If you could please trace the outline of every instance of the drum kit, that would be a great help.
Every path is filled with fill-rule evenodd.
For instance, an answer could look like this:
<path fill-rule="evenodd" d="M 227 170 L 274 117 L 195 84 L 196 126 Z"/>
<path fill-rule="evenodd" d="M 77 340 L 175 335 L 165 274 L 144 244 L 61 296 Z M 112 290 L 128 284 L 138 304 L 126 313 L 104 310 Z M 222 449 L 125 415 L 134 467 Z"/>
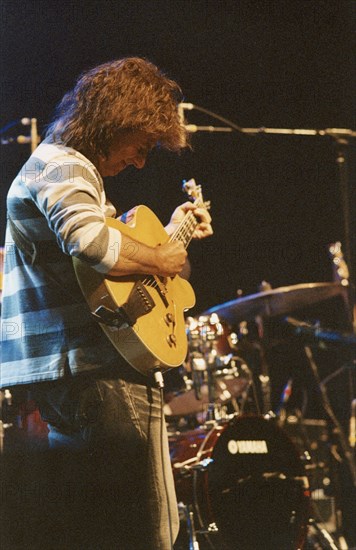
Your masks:
<path fill-rule="evenodd" d="M 181 527 L 175 550 L 246 550 L 347 549 L 339 504 L 335 495 L 339 492 L 338 477 L 332 465 L 335 455 L 348 465 L 352 482 L 356 489 L 355 448 L 355 423 L 348 439 L 333 412 L 316 368 L 311 346 L 305 346 L 313 376 L 320 386 L 321 400 L 326 420 L 305 418 L 302 409 L 286 410 L 292 389 L 292 380 L 288 379 L 277 406 L 273 405 L 268 348 L 285 337 L 285 332 L 267 330 L 268 324 L 275 320 L 305 339 L 306 343 L 335 343 L 355 352 L 356 338 L 352 332 L 344 333 L 313 326 L 306 322 L 285 316 L 297 310 L 334 299 L 346 301 L 348 288 L 337 282 L 302 284 L 274 289 L 264 282 L 260 292 L 213 307 L 200 315 L 186 318 L 188 354 L 182 367 L 168 372 L 166 378 L 164 413 L 168 429 L 171 461 L 179 507 Z M 40 419 L 38 410 L 28 410 L 28 403 L 26 411 L 22 411 L 20 433 L 36 430 L 36 445 L 47 438 L 47 427 Z M 11 405 L 11 394 L 0 393 L 3 412 Z M 0 422 L 0 447 L 7 426 Z M 337 445 L 331 442 L 330 431 L 337 432 Z M 24 443 L 21 438 L 12 442 L 20 448 Z M 318 501 L 326 507 L 326 511 L 318 507 Z"/>
<path fill-rule="evenodd" d="M 189 351 L 179 377 L 180 386 L 166 391 L 164 410 L 168 427 L 171 459 L 181 518 L 181 528 L 176 550 L 194 549 L 257 550 L 291 550 L 303 548 L 348 548 L 340 523 L 340 511 L 334 497 L 324 498 L 328 487 L 338 484 L 332 471 L 328 420 L 304 418 L 300 408 L 288 412 L 287 405 L 291 392 L 292 380 L 288 380 L 277 407 L 272 411 L 270 368 L 266 359 L 271 337 L 265 330 L 265 325 L 276 319 L 296 330 L 307 330 L 314 343 L 333 341 L 352 350 L 356 350 L 356 337 L 351 333 L 343 333 L 312 327 L 307 323 L 284 315 L 334 298 L 345 300 L 345 286 L 338 283 L 311 283 L 273 289 L 264 284 L 263 291 L 213 307 L 197 317 L 187 317 L 186 324 Z M 340 447 L 345 451 L 352 479 L 356 487 L 356 472 L 353 451 L 347 441 L 339 422 L 333 417 L 331 429 L 337 424 Z M 316 501 L 318 495 L 335 511 L 322 520 Z M 330 404 L 325 391 L 321 402 L 328 414 Z M 313 366 L 315 362 L 310 346 L 304 345 Z M 249 359 L 258 356 L 258 373 Z M 257 327 L 251 338 L 249 323 Z M 318 372 L 313 372 L 319 382 Z"/>

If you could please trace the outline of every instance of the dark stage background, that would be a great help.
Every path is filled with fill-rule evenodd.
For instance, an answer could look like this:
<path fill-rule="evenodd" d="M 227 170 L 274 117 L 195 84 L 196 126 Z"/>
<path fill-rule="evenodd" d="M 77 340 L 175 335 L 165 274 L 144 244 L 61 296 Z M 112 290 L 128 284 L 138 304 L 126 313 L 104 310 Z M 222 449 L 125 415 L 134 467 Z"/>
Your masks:
<path fill-rule="evenodd" d="M 355 2 L 349 1 L 187 1 L 81 1 L 1 0 L 1 126 L 25 116 L 38 118 L 39 133 L 43 132 L 56 104 L 81 71 L 107 60 L 127 55 L 139 55 L 149 58 L 180 83 L 187 101 L 215 112 L 241 126 L 289 128 L 355 128 L 353 33 Z M 298 283 L 332 280 L 331 264 L 327 254 L 327 243 L 344 239 L 344 226 L 334 139 L 327 137 L 258 136 L 199 132 L 192 135 L 193 151 L 178 156 L 162 151 L 155 151 L 142 172 L 129 169 L 107 183 L 112 201 L 125 210 L 139 203 L 148 204 L 165 223 L 172 209 L 182 201 L 181 180 L 193 177 L 202 185 L 205 197 L 211 200 L 215 234 L 211 240 L 191 245 L 192 280 L 197 296 L 196 312 L 236 297 L 237 288 L 252 294 L 264 278 L 274 287 Z M 1 242 L 4 240 L 5 198 L 9 185 L 29 153 L 29 145 L 1 145 Z M 221 126 L 220 122 L 194 111 L 186 112 L 189 123 Z M 354 146 L 349 144 L 350 172 L 354 171 Z M 25 134 L 27 129 L 18 125 L 9 135 Z"/>

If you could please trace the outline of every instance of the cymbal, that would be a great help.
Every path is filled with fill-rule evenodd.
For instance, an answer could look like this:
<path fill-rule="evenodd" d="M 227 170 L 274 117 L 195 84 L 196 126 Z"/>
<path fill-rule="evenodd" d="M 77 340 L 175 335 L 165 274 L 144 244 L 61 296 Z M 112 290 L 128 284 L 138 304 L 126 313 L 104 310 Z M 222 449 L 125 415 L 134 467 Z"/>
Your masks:
<path fill-rule="evenodd" d="M 217 314 L 220 318 L 232 323 L 254 320 L 257 316 L 266 317 L 270 317 L 282 315 L 294 310 L 305 307 L 342 294 L 346 295 L 347 287 L 337 283 L 323 282 L 325 283 L 307 283 L 277 288 L 235 299 L 213 307 L 205 311 L 202 315 L 206 315 Z"/>

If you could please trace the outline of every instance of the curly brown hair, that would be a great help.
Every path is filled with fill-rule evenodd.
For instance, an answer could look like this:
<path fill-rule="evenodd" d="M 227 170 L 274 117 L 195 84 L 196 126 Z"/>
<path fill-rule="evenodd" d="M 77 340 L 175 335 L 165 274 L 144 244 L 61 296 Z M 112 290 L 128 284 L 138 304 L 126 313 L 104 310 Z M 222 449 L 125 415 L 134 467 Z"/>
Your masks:
<path fill-rule="evenodd" d="M 140 130 L 147 134 L 154 144 L 159 142 L 161 146 L 172 151 L 178 151 L 188 145 L 187 133 L 178 112 L 178 102 L 182 99 L 181 90 L 178 84 L 164 75 L 155 65 L 145 59 L 137 57 L 129 57 L 102 64 L 82 74 L 72 91 L 67 92 L 58 106 L 54 119 L 47 129 L 46 136 L 52 141 L 73 147 L 92 160 L 101 155 L 107 156 L 110 146 L 115 138 L 122 132 Z"/>

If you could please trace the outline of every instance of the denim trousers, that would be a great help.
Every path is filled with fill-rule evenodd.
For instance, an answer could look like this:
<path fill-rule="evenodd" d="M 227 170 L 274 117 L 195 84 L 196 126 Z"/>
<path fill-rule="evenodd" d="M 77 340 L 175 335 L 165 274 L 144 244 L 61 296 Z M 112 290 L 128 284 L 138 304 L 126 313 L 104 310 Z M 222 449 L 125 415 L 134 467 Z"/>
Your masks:
<path fill-rule="evenodd" d="M 70 549 L 83 548 L 130 550 L 171 550 L 179 529 L 178 511 L 169 453 L 167 432 L 162 409 L 162 395 L 147 378 L 140 375 L 121 376 L 119 370 L 112 370 L 74 376 L 68 375 L 59 381 L 39 383 L 32 386 L 32 394 L 49 429 L 48 437 L 50 450 L 53 456 L 61 456 L 60 480 L 62 497 L 64 479 L 66 484 L 66 496 L 63 500 L 71 504 L 65 512 L 68 522 L 64 529 Z M 63 456 L 65 456 L 65 467 L 63 470 Z"/>

